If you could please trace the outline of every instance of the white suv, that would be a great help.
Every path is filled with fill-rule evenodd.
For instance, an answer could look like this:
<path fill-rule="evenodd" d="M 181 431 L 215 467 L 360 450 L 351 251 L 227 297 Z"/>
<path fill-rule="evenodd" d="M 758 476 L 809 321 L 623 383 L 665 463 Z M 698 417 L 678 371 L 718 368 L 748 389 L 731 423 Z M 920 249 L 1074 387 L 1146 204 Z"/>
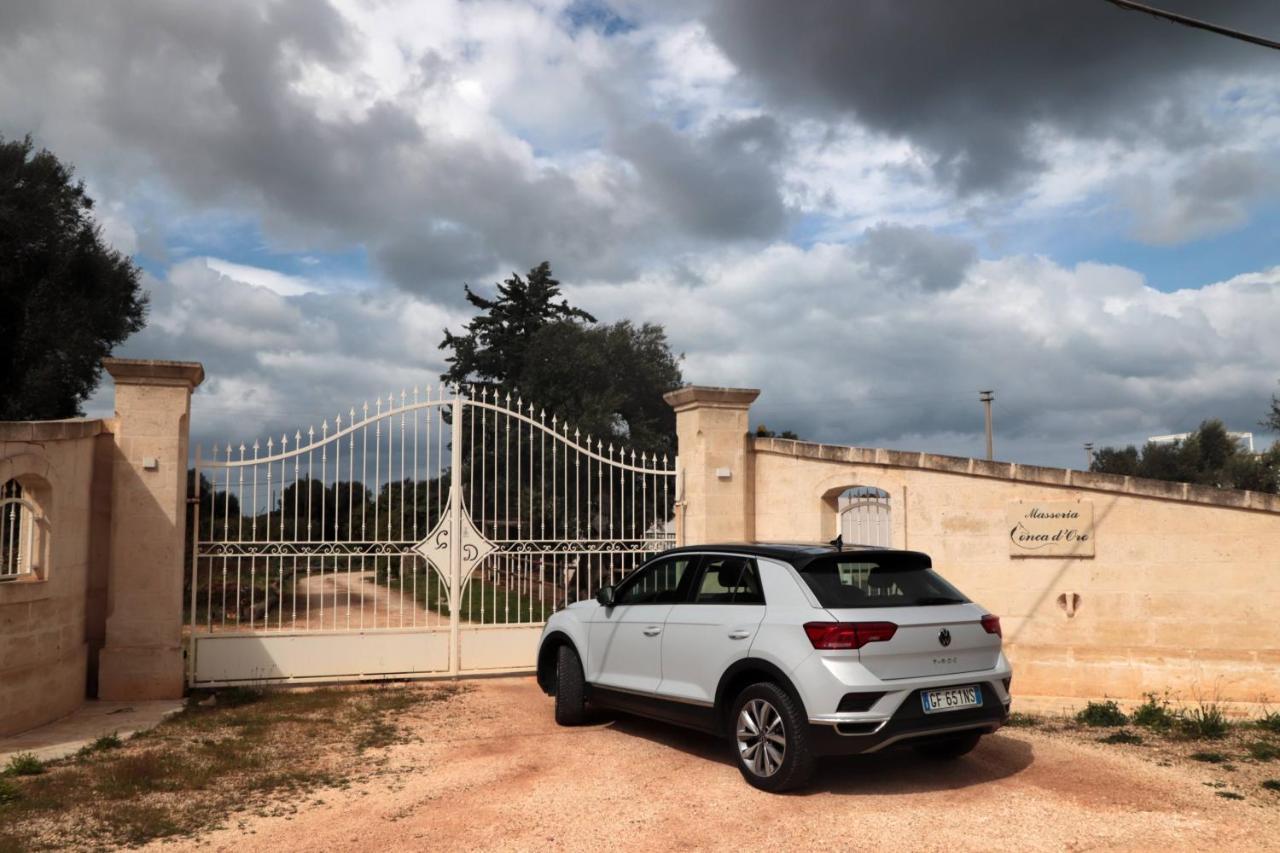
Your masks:
<path fill-rule="evenodd" d="M 538 658 L 538 682 L 555 700 L 556 722 L 570 726 L 585 721 L 587 704 L 635 713 L 733 738 L 739 768 L 748 782 L 765 790 L 780 791 L 804 784 L 817 756 L 871 752 L 906 743 L 929 756 L 952 759 L 973 750 L 981 735 L 997 730 L 1008 717 L 1011 668 L 1002 652 L 1000 621 L 939 577 L 924 553 L 888 549 L 754 544 L 686 547 L 665 552 L 645 564 L 616 587 L 602 587 L 594 601 L 577 602 L 551 616 L 542 635 Z"/>

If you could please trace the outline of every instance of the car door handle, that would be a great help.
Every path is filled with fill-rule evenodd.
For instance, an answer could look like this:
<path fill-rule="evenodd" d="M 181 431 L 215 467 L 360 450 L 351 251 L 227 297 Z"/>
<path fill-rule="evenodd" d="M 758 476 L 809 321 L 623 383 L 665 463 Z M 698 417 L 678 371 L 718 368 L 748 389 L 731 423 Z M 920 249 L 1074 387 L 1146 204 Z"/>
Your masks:
<path fill-rule="evenodd" d="M 728 634 L 729 638 L 737 640 L 740 639 L 745 639 L 751 636 L 751 632 L 748 630 L 742 629 L 738 629 L 732 631 Z"/>
<path fill-rule="evenodd" d="M 650 637 L 659 635 L 663 629 L 659 626 L 649 626 L 643 629 L 643 634 Z"/>

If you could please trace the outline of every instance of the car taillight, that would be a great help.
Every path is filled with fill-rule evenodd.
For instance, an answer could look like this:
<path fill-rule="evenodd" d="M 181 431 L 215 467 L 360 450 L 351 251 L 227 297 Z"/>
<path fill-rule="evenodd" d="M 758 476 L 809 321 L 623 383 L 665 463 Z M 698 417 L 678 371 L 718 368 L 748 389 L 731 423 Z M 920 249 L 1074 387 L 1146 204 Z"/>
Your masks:
<path fill-rule="evenodd" d="M 869 643 L 887 641 L 893 637 L 897 629 L 895 623 L 883 622 L 838 623 L 834 622 L 812 622 L 804 624 L 804 629 L 813 647 L 820 650 L 858 649 Z"/>
<path fill-rule="evenodd" d="M 999 617 L 994 615 L 987 615 L 982 618 L 981 623 L 983 628 L 987 633 L 994 634 L 998 636 L 1002 636 L 1002 632 Z"/>

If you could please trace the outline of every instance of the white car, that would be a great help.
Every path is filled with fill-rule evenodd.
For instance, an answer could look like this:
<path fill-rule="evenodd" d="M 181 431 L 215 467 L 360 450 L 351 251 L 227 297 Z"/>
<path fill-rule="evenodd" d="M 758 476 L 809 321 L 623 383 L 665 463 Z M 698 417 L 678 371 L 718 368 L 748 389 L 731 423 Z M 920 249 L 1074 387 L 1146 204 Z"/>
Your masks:
<path fill-rule="evenodd" d="M 1011 668 L 1002 651 L 1000 620 L 967 598 L 932 570 L 929 556 L 914 551 L 833 546 L 713 545 L 672 549 L 652 559 L 615 587 L 602 587 L 595 600 L 574 603 L 550 617 L 540 640 L 537 676 L 542 689 L 555 697 L 555 718 L 562 726 L 583 723 L 589 705 L 634 713 L 732 738 L 738 766 L 749 784 L 779 792 L 805 784 L 817 756 L 873 752 L 895 745 L 910 745 L 931 757 L 954 758 L 973 750 L 982 735 L 996 730 L 1008 719 Z"/>

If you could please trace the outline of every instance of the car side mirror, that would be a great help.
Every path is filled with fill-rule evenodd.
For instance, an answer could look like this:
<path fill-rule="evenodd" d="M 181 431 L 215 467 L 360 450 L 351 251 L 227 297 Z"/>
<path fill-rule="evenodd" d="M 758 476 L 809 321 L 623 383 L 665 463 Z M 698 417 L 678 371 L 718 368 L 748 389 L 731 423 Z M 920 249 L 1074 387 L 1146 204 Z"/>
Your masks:
<path fill-rule="evenodd" d="M 599 604 L 605 607 L 613 607 L 615 602 L 614 590 L 614 586 L 606 585 L 600 588 L 596 595 L 596 599 Z"/>

